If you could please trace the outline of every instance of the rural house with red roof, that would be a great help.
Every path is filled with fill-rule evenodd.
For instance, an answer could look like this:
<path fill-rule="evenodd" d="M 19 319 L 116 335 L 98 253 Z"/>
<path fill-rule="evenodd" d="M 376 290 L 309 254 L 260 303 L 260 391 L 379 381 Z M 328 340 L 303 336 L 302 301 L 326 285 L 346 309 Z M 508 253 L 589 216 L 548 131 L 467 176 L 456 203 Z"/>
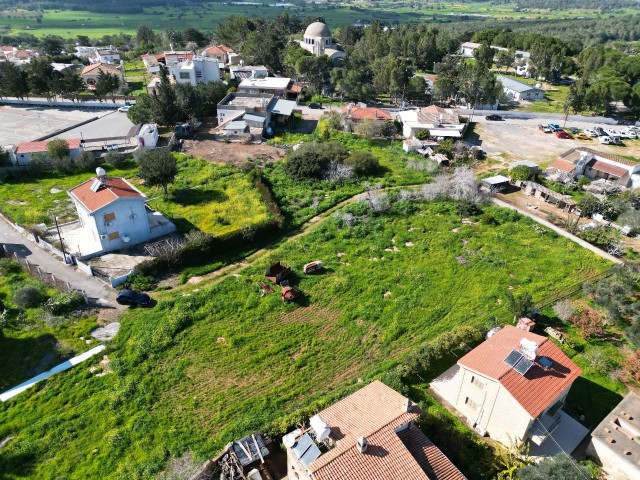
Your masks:
<path fill-rule="evenodd" d="M 584 147 L 570 149 L 561 155 L 547 167 L 546 172 L 551 178 L 558 179 L 579 177 L 583 176 L 593 180 L 598 180 L 602 179 L 624 187 L 633 188 L 640 188 L 640 164 L 634 161 L 615 154 L 611 154 Z"/>
<path fill-rule="evenodd" d="M 379 381 L 375 381 L 320 412 L 310 419 L 310 429 L 293 431 L 282 438 L 287 452 L 288 478 L 300 480 L 382 480 L 396 479 L 427 480 L 465 480 L 464 476 L 414 423 L 422 411 L 408 399 Z"/>
<path fill-rule="evenodd" d="M 124 83 L 124 77 L 121 70 L 113 65 L 100 63 L 96 63 L 84 67 L 81 72 L 80 76 L 84 83 L 90 88 L 94 88 L 99 78 L 100 74 L 105 75 L 107 74 L 114 75 L 120 80 L 120 83 Z"/>
<path fill-rule="evenodd" d="M 37 154 L 46 156 L 48 153 L 48 141 L 37 141 L 35 142 L 27 142 L 14 145 L 8 147 L 9 155 L 11 162 L 16 166 L 27 166 L 31 160 L 33 155 Z M 83 147 L 81 139 L 64 139 L 69 148 L 69 156 L 74 160 L 83 149 Z"/>
<path fill-rule="evenodd" d="M 63 238 L 68 250 L 82 259 L 90 258 L 111 251 L 122 249 L 175 231 L 175 226 L 161 214 L 149 210 L 145 203 L 148 197 L 124 178 L 107 177 L 103 169 L 97 168 L 98 176 L 90 179 L 67 191 L 76 207 L 80 221 L 63 230 Z"/>
<path fill-rule="evenodd" d="M 507 325 L 464 356 L 451 368 L 431 383 L 431 389 L 467 419 L 467 423 L 482 435 L 488 434 L 492 438 L 507 446 L 521 440 L 529 442 L 531 456 L 553 455 L 564 451 L 570 454 L 588 433 L 587 429 L 561 409 L 571 387 L 582 371 L 551 339 Z"/>

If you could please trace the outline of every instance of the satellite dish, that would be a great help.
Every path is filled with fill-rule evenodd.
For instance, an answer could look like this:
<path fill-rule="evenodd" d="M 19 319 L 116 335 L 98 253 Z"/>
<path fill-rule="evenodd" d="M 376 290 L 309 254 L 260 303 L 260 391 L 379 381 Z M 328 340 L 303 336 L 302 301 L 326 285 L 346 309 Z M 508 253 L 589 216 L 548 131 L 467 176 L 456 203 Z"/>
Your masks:
<path fill-rule="evenodd" d="M 102 177 L 106 176 L 106 172 L 104 168 L 100 167 L 97 167 L 96 169 L 96 173 L 98 177 Z"/>

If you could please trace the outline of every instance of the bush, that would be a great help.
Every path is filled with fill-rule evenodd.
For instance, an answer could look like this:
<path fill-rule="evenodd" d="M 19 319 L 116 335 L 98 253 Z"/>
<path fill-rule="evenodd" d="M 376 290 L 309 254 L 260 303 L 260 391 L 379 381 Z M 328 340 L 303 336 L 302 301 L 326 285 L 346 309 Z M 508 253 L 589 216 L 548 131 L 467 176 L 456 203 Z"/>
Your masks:
<path fill-rule="evenodd" d="M 2 258 L 0 261 L 0 275 L 4 276 L 8 276 L 12 274 L 20 273 L 22 270 L 22 268 L 18 262 L 11 260 L 7 258 Z"/>
<path fill-rule="evenodd" d="M 68 145 L 66 141 L 62 139 L 53 139 L 47 143 L 47 151 L 48 157 L 52 160 L 59 159 L 70 156 L 70 150 Z"/>
<path fill-rule="evenodd" d="M 120 153 L 111 151 L 107 153 L 101 157 L 102 161 L 114 167 L 118 167 L 125 161 L 126 157 Z"/>
<path fill-rule="evenodd" d="M 336 142 L 312 142 L 303 144 L 300 148 L 291 154 L 284 165 L 284 169 L 288 176 L 296 180 L 301 180 L 310 179 L 319 180 L 324 178 L 332 162 L 343 163 L 348 155 L 348 151 L 340 144 Z"/>
<path fill-rule="evenodd" d="M 520 165 L 511 169 L 509 172 L 510 177 L 514 180 L 525 181 L 532 179 L 532 174 L 529 168 L 525 165 Z"/>
<path fill-rule="evenodd" d="M 375 173 L 379 168 L 379 160 L 369 152 L 363 151 L 355 151 L 345 160 L 345 164 L 353 168 L 354 173 L 358 175 L 370 175 Z"/>
<path fill-rule="evenodd" d="M 129 282 L 134 290 L 148 291 L 153 290 L 156 286 L 153 276 L 145 275 L 140 273 L 136 273 L 129 277 Z"/>
<path fill-rule="evenodd" d="M 53 168 L 55 170 L 63 173 L 72 171 L 74 167 L 74 163 L 70 156 L 65 156 L 63 157 L 57 157 L 51 159 L 51 165 Z"/>
<path fill-rule="evenodd" d="M 591 183 L 591 181 L 586 177 L 582 177 L 578 179 L 577 185 L 580 189 L 581 188 Z"/>
<path fill-rule="evenodd" d="M 416 131 L 414 135 L 416 139 L 421 140 L 427 140 L 429 139 L 431 135 L 429 130 L 427 129 L 423 129 Z"/>
<path fill-rule="evenodd" d="M 14 304 L 20 308 L 23 309 L 34 307 L 40 304 L 42 297 L 38 288 L 32 285 L 28 285 L 19 289 L 15 294 L 13 298 Z"/>
<path fill-rule="evenodd" d="M 45 308 L 55 315 L 59 315 L 66 314 L 71 312 L 83 304 L 84 304 L 84 296 L 79 292 L 74 292 L 72 293 L 61 293 L 48 299 L 45 303 Z"/>
<path fill-rule="evenodd" d="M 83 170 L 92 170 L 96 168 L 101 162 L 99 158 L 95 157 L 93 153 L 86 151 L 82 151 L 74 160 L 74 164 L 79 168 Z"/>

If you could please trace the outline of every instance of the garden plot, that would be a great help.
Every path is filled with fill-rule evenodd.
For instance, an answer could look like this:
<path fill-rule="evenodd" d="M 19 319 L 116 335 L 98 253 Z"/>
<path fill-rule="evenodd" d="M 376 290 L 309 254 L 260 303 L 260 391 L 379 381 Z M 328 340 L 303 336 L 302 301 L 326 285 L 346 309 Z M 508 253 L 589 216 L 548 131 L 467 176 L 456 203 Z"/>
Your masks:
<path fill-rule="evenodd" d="M 452 203 L 399 204 L 397 208 L 384 214 L 372 214 L 364 204 L 351 205 L 308 233 L 272 250 L 253 265 L 217 283 L 183 287 L 180 292 L 157 293 L 158 307 L 147 310 L 138 309 L 127 312 L 109 355 L 114 374 L 96 378 L 80 370 L 68 372 L 0 412 L 0 438 L 15 433 L 16 437 L 0 458 L 0 469 L 12 477 L 23 471 L 23 455 L 31 457 L 32 475 L 41 477 L 134 478 L 162 470 L 168 456 L 177 458 L 188 449 L 202 459 L 213 455 L 231 439 L 258 430 L 282 431 L 310 412 L 318 410 L 357 387 L 359 380 L 369 381 L 401 362 L 405 355 L 428 340 L 459 325 L 487 325 L 511 320 L 505 292 L 530 292 L 536 302 L 610 266 L 607 262 L 553 233 L 534 228 L 535 223 L 508 210 L 487 206 L 483 215 L 463 222 Z M 280 260 L 293 268 L 292 282 L 305 294 L 298 304 L 283 304 L 278 293 L 262 295 L 258 284 L 263 278 L 266 267 Z M 302 265 L 316 259 L 324 261 L 325 271 L 312 275 L 301 274 Z M 344 212 L 359 221 L 343 224 Z"/>

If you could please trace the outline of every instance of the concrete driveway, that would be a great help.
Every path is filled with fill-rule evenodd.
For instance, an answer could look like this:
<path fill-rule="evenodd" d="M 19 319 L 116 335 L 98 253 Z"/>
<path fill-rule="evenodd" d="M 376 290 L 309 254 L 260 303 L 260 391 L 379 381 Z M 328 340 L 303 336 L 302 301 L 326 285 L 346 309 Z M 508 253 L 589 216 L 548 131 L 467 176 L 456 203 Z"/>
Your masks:
<path fill-rule="evenodd" d="M 69 283 L 73 288 L 84 291 L 92 303 L 105 307 L 119 307 L 115 301 L 116 293 L 113 289 L 94 277 L 87 276 L 73 267 L 65 265 L 62 261 L 42 249 L 32 241 L 20 234 L 0 217 L 0 243 L 5 244 L 10 253 L 16 253 L 19 257 L 27 259 L 31 263 L 37 265 L 43 270 Z"/>

